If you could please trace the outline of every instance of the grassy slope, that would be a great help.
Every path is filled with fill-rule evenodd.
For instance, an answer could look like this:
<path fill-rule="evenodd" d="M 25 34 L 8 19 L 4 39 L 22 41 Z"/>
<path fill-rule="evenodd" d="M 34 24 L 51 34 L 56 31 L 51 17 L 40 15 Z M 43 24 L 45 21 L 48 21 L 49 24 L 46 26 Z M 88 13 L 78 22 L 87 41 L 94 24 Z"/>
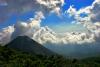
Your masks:
<path fill-rule="evenodd" d="M 37 55 L 34 53 L 33 55 L 19 51 L 18 51 L 4 47 L 1 47 L 0 45 L 0 67 L 100 67 L 100 57 L 96 57 L 88 58 L 80 60 L 74 59 L 66 59 L 60 56 L 47 56 Z"/>

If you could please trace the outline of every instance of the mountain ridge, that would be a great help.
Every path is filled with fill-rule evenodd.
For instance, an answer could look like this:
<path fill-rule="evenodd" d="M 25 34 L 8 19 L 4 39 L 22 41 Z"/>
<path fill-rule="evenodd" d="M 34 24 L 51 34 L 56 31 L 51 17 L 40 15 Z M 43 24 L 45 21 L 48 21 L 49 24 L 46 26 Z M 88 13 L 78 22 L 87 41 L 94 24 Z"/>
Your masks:
<path fill-rule="evenodd" d="M 32 53 L 44 55 L 53 55 L 57 54 L 48 49 L 43 46 L 32 39 L 27 36 L 19 36 L 6 45 L 6 47 L 11 48 L 18 50 L 20 50 L 24 52 Z"/>

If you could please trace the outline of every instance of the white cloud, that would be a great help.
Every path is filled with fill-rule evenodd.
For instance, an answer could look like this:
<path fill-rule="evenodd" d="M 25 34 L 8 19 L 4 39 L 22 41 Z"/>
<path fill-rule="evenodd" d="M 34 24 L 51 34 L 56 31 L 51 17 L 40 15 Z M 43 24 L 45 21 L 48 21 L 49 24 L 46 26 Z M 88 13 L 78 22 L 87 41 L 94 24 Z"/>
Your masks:
<path fill-rule="evenodd" d="M 90 12 L 91 10 L 91 20 L 94 22 L 100 22 L 100 10 L 99 12 L 100 8 L 100 0 L 95 0 L 95 1 L 92 6 Z"/>
<path fill-rule="evenodd" d="M 34 10 L 36 13 L 34 17 L 35 18 L 30 18 L 30 22 L 29 23 L 23 22 L 17 22 L 14 26 L 15 29 L 13 35 L 12 33 L 12 38 L 12 39 L 17 37 L 18 36 L 26 35 L 30 37 L 33 35 L 34 30 L 38 30 L 40 28 L 40 24 L 43 18 L 44 19 L 45 19 L 44 15 L 47 14 L 52 13 L 53 12 L 58 14 L 59 16 L 60 14 L 60 9 L 61 11 L 60 7 L 64 4 L 64 0 L 37 0 L 33 1 L 34 5 L 33 3 Z M 1 37 L 3 34 L 2 35 L 2 31 L 0 34 L 1 36 L 0 35 L 1 38 L 0 37 L 0 42 L 1 40 L 4 44 L 3 37 Z M 11 34 L 7 33 L 5 35 L 11 35 Z M 9 4 L 9 1 L 6 2 Z M 12 2 L 11 2 L 12 4 L 14 3 Z M 19 6 L 18 3 L 17 6 Z M 24 8 L 23 5 L 22 7 Z M 22 2 L 24 2 L 23 0 Z M 18 2 L 19 4 L 19 1 Z M 9 39 L 9 36 L 8 37 Z"/>
<path fill-rule="evenodd" d="M 11 41 L 11 37 L 13 32 L 14 32 L 14 26 L 9 26 L 7 27 L 2 29 L 2 31 L 0 31 L 0 45 L 2 42 L 2 46 L 10 41 Z"/>
<path fill-rule="evenodd" d="M 45 19 L 44 15 L 40 10 L 38 13 L 37 11 L 34 17 L 35 18 L 30 18 L 29 28 L 30 26 L 30 28 L 34 27 L 39 28 L 40 26 L 40 22 L 41 24 L 42 19 Z"/>
<path fill-rule="evenodd" d="M 44 44 L 48 42 L 51 43 L 57 44 L 61 43 L 66 44 L 77 44 L 90 43 L 95 42 L 95 41 L 94 37 L 95 38 L 94 34 L 89 33 L 91 34 L 85 33 L 80 33 L 74 32 L 70 33 L 58 34 L 51 30 L 51 29 L 47 27 L 43 27 L 41 28 L 37 31 L 34 33 L 32 38 L 38 42 L 42 44 Z"/>
<path fill-rule="evenodd" d="M 75 8 L 72 7 L 74 6 L 70 6 L 70 8 L 66 11 L 64 12 L 67 13 L 71 16 L 74 16 L 72 15 L 76 14 L 76 12 L 77 12 Z"/>
<path fill-rule="evenodd" d="M 34 18 L 30 18 L 30 21 L 28 23 L 24 22 L 17 22 L 17 24 L 15 24 L 14 28 L 15 26 L 14 34 L 13 32 L 12 37 L 13 39 L 17 37 L 18 36 L 23 36 L 24 35 L 31 36 L 31 35 L 34 31 L 35 30 L 39 29 L 40 27 L 41 20 L 45 18 L 42 12 L 40 11 L 41 12 L 36 12 L 36 16 L 35 14 Z M 33 29 L 34 29 L 34 30 L 33 31 Z"/>
<path fill-rule="evenodd" d="M 60 7 L 64 5 L 64 0 L 36 0 L 38 4 L 40 4 L 42 9 L 43 11 L 43 9 L 49 12 L 54 12 L 59 15 L 61 10 Z"/>
<path fill-rule="evenodd" d="M 8 5 L 6 1 L 2 0 L 0 2 L 0 6 L 7 6 Z"/>
<path fill-rule="evenodd" d="M 100 0 L 95 0 L 91 6 L 88 6 L 84 8 L 79 9 L 81 10 L 76 11 L 75 7 L 74 9 L 73 6 L 69 6 L 71 7 L 65 12 L 68 13 L 70 15 L 75 16 L 75 19 L 79 21 L 79 20 L 82 21 L 85 19 L 87 19 L 87 22 L 94 22 L 92 23 L 96 22 L 100 22 L 100 10 L 99 12 L 100 8 Z M 84 14 L 87 14 L 88 16 L 84 18 L 79 15 L 83 13 Z"/>
<path fill-rule="evenodd" d="M 76 9 L 71 6 L 66 12 L 67 13 L 71 16 L 74 16 L 75 19 L 77 24 L 81 24 L 89 30 L 90 33 L 91 31 L 91 34 L 94 34 L 95 38 L 99 38 L 100 40 L 100 25 L 99 27 L 100 21 L 100 10 L 99 12 L 100 8 L 100 0 L 95 0 L 92 5 L 81 9 L 77 11 L 76 10 Z M 85 14 L 88 16 L 81 17 L 81 14 Z"/>
<path fill-rule="evenodd" d="M 38 42 L 42 44 L 49 42 L 50 43 L 54 43 L 59 44 L 57 43 L 70 44 L 78 44 L 89 43 L 96 42 L 96 41 L 100 36 L 100 24 L 99 22 L 93 23 L 92 24 L 91 15 L 92 13 L 90 9 L 92 9 L 92 7 L 91 6 L 84 8 L 83 8 L 78 11 L 74 8 L 72 6 L 65 12 L 70 14 L 70 16 L 74 16 L 77 22 L 78 23 L 83 24 L 83 26 L 87 28 L 89 32 L 87 33 L 77 33 L 79 32 L 65 33 L 60 35 L 51 30 L 50 28 L 46 27 L 41 27 L 40 24 L 42 19 L 45 19 L 43 11 L 39 10 L 41 11 L 36 12 L 36 16 L 35 14 L 34 18 L 31 18 L 29 23 L 24 22 L 20 22 L 16 24 L 15 24 L 14 28 L 15 26 L 14 34 L 13 32 L 12 38 L 14 38 L 18 36 L 26 35 L 30 37 Z M 59 0 L 55 1 L 57 0 L 46 0 L 48 1 L 44 0 L 46 1 L 42 0 L 37 0 L 38 3 L 42 5 L 40 6 L 44 6 L 48 8 L 46 9 L 51 9 L 50 11 L 54 10 L 56 12 L 60 10 L 58 6 L 61 6 L 62 3 L 63 5 L 63 1 L 61 0 L 57 1 Z M 90 15 L 89 16 L 83 17 L 80 16 L 81 13 L 85 13 Z M 93 5 L 95 3 L 94 1 Z M 59 4 L 60 2 L 60 5 Z"/>
<path fill-rule="evenodd" d="M 44 15 L 48 15 L 49 13 L 53 12 L 57 14 L 61 14 L 58 12 L 62 12 L 61 11 L 60 7 L 62 7 L 64 3 L 64 0 L 20 0 L 22 1 L 18 0 L 14 1 L 16 0 L 0 0 L 0 6 L 6 6 L 6 8 L 4 7 L 1 8 L 3 9 L 0 9 L 1 14 L 0 12 L 1 19 L 0 17 L 0 22 L 4 22 L 8 20 L 10 16 L 11 18 L 12 14 L 11 16 L 12 12 L 13 14 L 17 14 L 17 16 L 21 15 L 22 14 L 26 14 L 26 13 L 31 11 L 36 12 L 41 11 Z"/>

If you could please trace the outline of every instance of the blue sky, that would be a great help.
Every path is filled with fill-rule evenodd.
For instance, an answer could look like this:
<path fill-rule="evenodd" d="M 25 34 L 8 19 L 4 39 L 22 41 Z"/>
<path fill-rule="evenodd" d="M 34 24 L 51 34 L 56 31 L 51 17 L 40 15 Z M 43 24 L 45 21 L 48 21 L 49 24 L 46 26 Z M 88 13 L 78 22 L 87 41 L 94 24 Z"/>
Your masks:
<path fill-rule="evenodd" d="M 64 7 L 63 8 L 64 10 L 68 9 L 70 5 L 73 5 L 77 10 L 84 7 L 88 6 L 92 4 L 94 0 L 65 0 L 66 3 Z"/>
<path fill-rule="evenodd" d="M 5 7 L 7 6 L 4 6 L 0 5 L 0 9 L 1 11 L 0 16 L 0 20 L 3 20 L 1 21 L 0 22 L 0 29 L 10 25 L 14 24 L 19 21 L 28 21 L 30 17 L 31 18 L 34 17 L 34 11 L 32 10 L 27 11 L 23 13 L 24 12 L 17 14 L 19 13 L 13 12 L 8 11 L 7 13 L 8 14 L 3 16 L 3 13 L 6 12 L 2 10 L 7 8 Z M 74 19 L 73 18 L 69 18 L 66 14 L 66 16 L 64 15 L 63 17 L 59 17 L 55 14 L 53 14 L 55 13 L 51 14 L 47 16 L 46 17 L 42 22 L 41 25 L 44 26 L 48 26 L 56 30 L 57 30 L 58 26 L 59 28 L 60 29 L 65 29 L 60 27 L 60 26 L 65 25 L 62 27 L 68 27 Z M 62 8 L 63 12 L 66 10 L 72 5 L 78 10 L 81 8 L 88 6 L 92 4 L 94 0 L 65 0 L 65 4 Z M 19 9 L 22 7 L 17 7 L 19 8 L 15 8 L 15 9 Z M 9 16 L 7 18 L 4 16 Z M 3 2 L 0 3 L 1 5 L 2 3 Z M 4 19 L 1 18 L 5 17 L 4 18 Z M 65 30 L 61 31 L 63 32 Z M 12 6 L 15 4 L 11 5 Z M 56 27 L 57 25 L 57 29 Z"/>

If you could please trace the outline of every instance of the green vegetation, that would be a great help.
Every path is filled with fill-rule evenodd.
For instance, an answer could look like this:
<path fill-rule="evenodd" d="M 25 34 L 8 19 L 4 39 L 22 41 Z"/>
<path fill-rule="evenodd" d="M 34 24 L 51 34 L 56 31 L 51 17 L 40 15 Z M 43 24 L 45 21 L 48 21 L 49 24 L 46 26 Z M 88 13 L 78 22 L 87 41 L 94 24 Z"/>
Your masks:
<path fill-rule="evenodd" d="M 0 45 L 0 67 L 100 67 L 100 57 L 90 58 L 85 59 L 81 60 L 73 59 L 66 59 L 60 56 L 49 56 L 37 55 L 34 53 L 33 55 L 26 53 L 22 52 L 7 48 L 8 47 L 1 47 Z"/>

